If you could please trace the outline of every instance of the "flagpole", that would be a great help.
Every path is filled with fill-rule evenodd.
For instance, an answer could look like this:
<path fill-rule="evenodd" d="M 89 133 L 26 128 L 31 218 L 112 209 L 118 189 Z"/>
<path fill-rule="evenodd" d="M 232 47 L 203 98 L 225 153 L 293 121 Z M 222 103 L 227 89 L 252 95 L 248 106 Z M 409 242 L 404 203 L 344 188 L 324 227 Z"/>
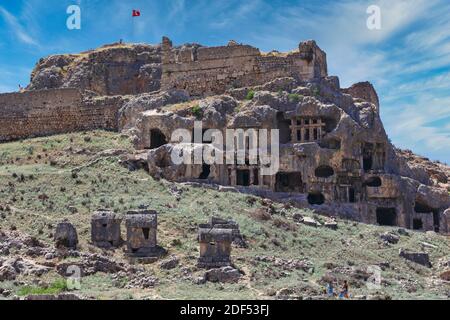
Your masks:
<path fill-rule="evenodd" d="M 132 28 L 131 33 L 131 38 L 132 38 L 130 42 L 133 42 L 134 41 L 135 29 L 135 21 L 134 23 L 135 19 L 134 15 L 133 13 L 131 17 L 132 21 L 131 28 Z M 133 12 L 134 14 L 134 9 Z"/>

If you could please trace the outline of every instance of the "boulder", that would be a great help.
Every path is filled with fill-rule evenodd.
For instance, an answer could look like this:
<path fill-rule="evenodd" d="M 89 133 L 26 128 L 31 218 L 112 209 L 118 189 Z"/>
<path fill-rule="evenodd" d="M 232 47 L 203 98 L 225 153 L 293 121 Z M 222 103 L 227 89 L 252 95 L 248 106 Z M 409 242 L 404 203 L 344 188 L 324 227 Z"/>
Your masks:
<path fill-rule="evenodd" d="M 230 266 L 225 266 L 227 267 L 217 268 L 206 271 L 205 276 L 206 280 L 212 282 L 230 283 L 234 283 L 236 282 L 240 279 L 241 275 L 239 271 Z"/>
<path fill-rule="evenodd" d="M 321 224 L 313 218 L 309 217 L 304 217 L 302 223 L 309 226 L 317 227 L 321 226 Z"/>
<path fill-rule="evenodd" d="M 0 267 L 0 281 L 2 281 L 15 280 L 17 273 L 13 266 L 9 265 L 2 265 L 4 266 Z"/>
<path fill-rule="evenodd" d="M 399 254 L 400 257 L 402 257 L 407 260 L 411 261 L 429 268 L 431 268 L 431 262 L 430 262 L 428 253 L 422 252 L 407 252 L 406 250 L 400 249 Z"/>
<path fill-rule="evenodd" d="M 175 268 L 178 264 L 179 262 L 179 258 L 176 256 L 174 255 L 162 261 L 161 262 L 159 266 L 162 269 L 166 269 L 166 270 Z"/>
<path fill-rule="evenodd" d="M 333 221 L 328 221 L 324 223 L 324 225 L 325 227 L 333 230 L 337 230 L 338 229 L 338 225 L 337 222 Z"/>
<path fill-rule="evenodd" d="M 450 281 L 450 269 L 448 270 L 447 270 L 441 273 L 439 276 L 442 280 L 446 281 Z"/>
<path fill-rule="evenodd" d="M 302 222 L 304 218 L 300 213 L 294 213 L 293 216 L 293 220 L 296 222 Z"/>
<path fill-rule="evenodd" d="M 391 244 L 395 244 L 399 242 L 400 238 L 400 237 L 394 234 L 389 232 L 386 232 L 381 235 L 380 236 L 381 239 L 386 242 Z"/>

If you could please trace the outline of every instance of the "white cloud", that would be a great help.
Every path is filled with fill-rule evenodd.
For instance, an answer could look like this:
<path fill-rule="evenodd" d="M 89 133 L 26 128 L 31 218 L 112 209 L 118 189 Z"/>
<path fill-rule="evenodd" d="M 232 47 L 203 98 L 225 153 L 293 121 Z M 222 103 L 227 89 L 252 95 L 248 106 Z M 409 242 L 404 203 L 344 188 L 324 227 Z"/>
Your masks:
<path fill-rule="evenodd" d="M 0 6 L 0 14 L 3 18 L 7 24 L 10 30 L 17 38 L 17 39 L 26 44 L 38 46 L 39 45 L 33 37 L 26 32 L 15 16 L 14 16 L 5 9 L 4 8 Z"/>
<path fill-rule="evenodd" d="M 399 146 L 405 148 L 409 148 L 417 153 L 425 155 L 432 155 L 432 158 L 447 161 L 450 159 L 450 149 L 447 147 L 450 146 L 450 125 L 435 126 L 432 122 L 444 121 L 450 117 L 450 97 L 442 98 L 438 98 L 428 95 L 422 95 L 418 101 L 411 105 L 396 105 L 382 111 L 384 123 L 394 143 Z"/>
<path fill-rule="evenodd" d="M 340 76 L 342 86 L 348 86 L 355 82 L 368 80 L 374 83 L 380 96 L 382 115 L 389 135 L 398 146 L 407 147 L 434 158 L 450 161 L 450 132 L 447 126 L 435 123 L 450 116 L 450 70 L 450 59 L 449 22 L 450 7 L 445 0 L 393 0 L 372 1 L 381 7 L 382 29 L 378 31 L 371 31 L 366 28 L 367 3 L 351 1 L 337 2 L 323 8 L 309 8 L 302 5 L 298 7 L 283 8 L 274 13 L 274 20 L 261 30 L 257 29 L 250 43 L 257 43 L 269 48 L 291 49 L 297 45 L 299 41 L 308 38 L 316 39 L 319 45 L 327 52 L 329 73 Z M 448 68 L 447 72 L 436 73 L 437 68 Z"/>

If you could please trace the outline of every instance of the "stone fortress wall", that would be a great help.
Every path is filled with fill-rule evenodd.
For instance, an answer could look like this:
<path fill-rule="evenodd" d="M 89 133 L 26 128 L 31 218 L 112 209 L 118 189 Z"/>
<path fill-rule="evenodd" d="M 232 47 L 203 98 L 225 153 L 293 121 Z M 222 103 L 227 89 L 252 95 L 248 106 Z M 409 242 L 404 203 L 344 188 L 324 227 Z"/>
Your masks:
<path fill-rule="evenodd" d="M 171 41 L 163 36 L 162 50 L 153 50 L 151 60 L 159 60 L 155 55 L 161 54 L 162 73 L 152 73 L 148 81 L 159 85 L 149 87 L 149 90 L 161 89 L 166 90 L 175 88 L 187 90 L 191 96 L 217 94 L 223 93 L 228 89 L 262 84 L 275 78 L 288 76 L 304 80 L 327 76 L 326 55 L 313 41 L 302 42 L 297 50 L 290 53 L 279 53 L 263 54 L 256 48 L 231 42 L 226 46 L 213 47 L 191 46 L 172 47 Z M 78 89 L 52 86 L 48 89 L 0 94 L 0 142 L 73 131 L 100 129 L 117 130 L 117 119 L 121 100 L 120 96 L 110 97 L 86 98 L 83 92 Z M 129 84 L 120 91 L 118 87 L 112 91 L 101 88 L 112 86 L 103 78 L 99 77 L 96 86 L 100 88 L 97 92 L 105 93 L 110 91 L 114 94 L 129 94 Z M 109 69 L 107 79 L 111 79 L 115 70 Z M 102 56 L 106 56 L 112 59 L 114 55 L 101 51 Z M 66 56 L 53 56 L 51 60 L 60 60 Z M 122 56 L 124 49 L 110 49 L 114 52 L 118 51 Z M 141 80 L 138 76 L 135 81 L 142 86 Z M 139 50 L 143 46 L 135 45 Z M 125 74 L 122 69 L 119 74 Z M 28 88 L 34 88 L 32 83 Z"/>
<path fill-rule="evenodd" d="M 260 85 L 277 78 L 284 77 L 291 77 L 301 80 L 309 80 L 327 76 L 326 54 L 313 41 L 300 42 L 298 50 L 288 53 L 272 52 L 268 54 L 262 54 L 258 49 L 248 45 L 237 44 L 231 40 L 227 46 L 209 47 L 204 47 L 196 45 L 191 45 L 173 48 L 172 42 L 164 36 L 162 44 L 162 77 L 161 81 L 162 89 L 174 88 L 187 90 L 192 96 L 199 96 L 224 93 L 228 89 Z"/>
<path fill-rule="evenodd" d="M 18 93 L 12 93 L 0 94 L 0 142 L 38 136 L 62 133 L 81 130 L 90 130 L 100 128 L 110 130 L 117 130 L 117 115 L 120 105 L 118 97 L 107 97 L 99 99 L 92 99 L 84 97 L 79 89 L 67 88 L 56 89 L 29 91 Z"/>

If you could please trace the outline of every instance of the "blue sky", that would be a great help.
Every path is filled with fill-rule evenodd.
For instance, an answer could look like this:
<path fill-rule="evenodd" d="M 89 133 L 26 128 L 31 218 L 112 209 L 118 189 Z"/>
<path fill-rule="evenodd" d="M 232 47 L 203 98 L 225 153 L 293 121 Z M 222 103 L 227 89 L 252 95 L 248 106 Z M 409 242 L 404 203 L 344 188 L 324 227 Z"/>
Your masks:
<path fill-rule="evenodd" d="M 388 134 L 395 145 L 412 150 L 431 159 L 450 163 L 450 0 L 345 0 L 341 1 L 293 0 L 93 0 L 0 0 L 0 92 L 16 91 L 19 83 L 23 86 L 28 84 L 31 70 L 40 57 L 58 53 L 78 52 L 123 39 L 128 42 L 159 43 L 162 35 L 167 35 L 177 44 L 196 42 L 206 45 L 222 45 L 231 39 L 259 47 L 263 52 L 275 49 L 281 51 L 295 49 L 301 40 L 315 39 L 321 48 L 327 51 L 329 74 L 339 76 L 343 87 L 348 86 L 355 82 L 368 80 L 374 84 L 380 97 L 382 117 Z M 67 30 L 66 25 L 66 8 L 73 3 L 81 6 L 81 30 Z M 381 8 L 381 30 L 370 30 L 366 27 L 367 7 L 374 4 Z M 131 19 L 131 9 L 139 9 L 142 17 Z"/>

